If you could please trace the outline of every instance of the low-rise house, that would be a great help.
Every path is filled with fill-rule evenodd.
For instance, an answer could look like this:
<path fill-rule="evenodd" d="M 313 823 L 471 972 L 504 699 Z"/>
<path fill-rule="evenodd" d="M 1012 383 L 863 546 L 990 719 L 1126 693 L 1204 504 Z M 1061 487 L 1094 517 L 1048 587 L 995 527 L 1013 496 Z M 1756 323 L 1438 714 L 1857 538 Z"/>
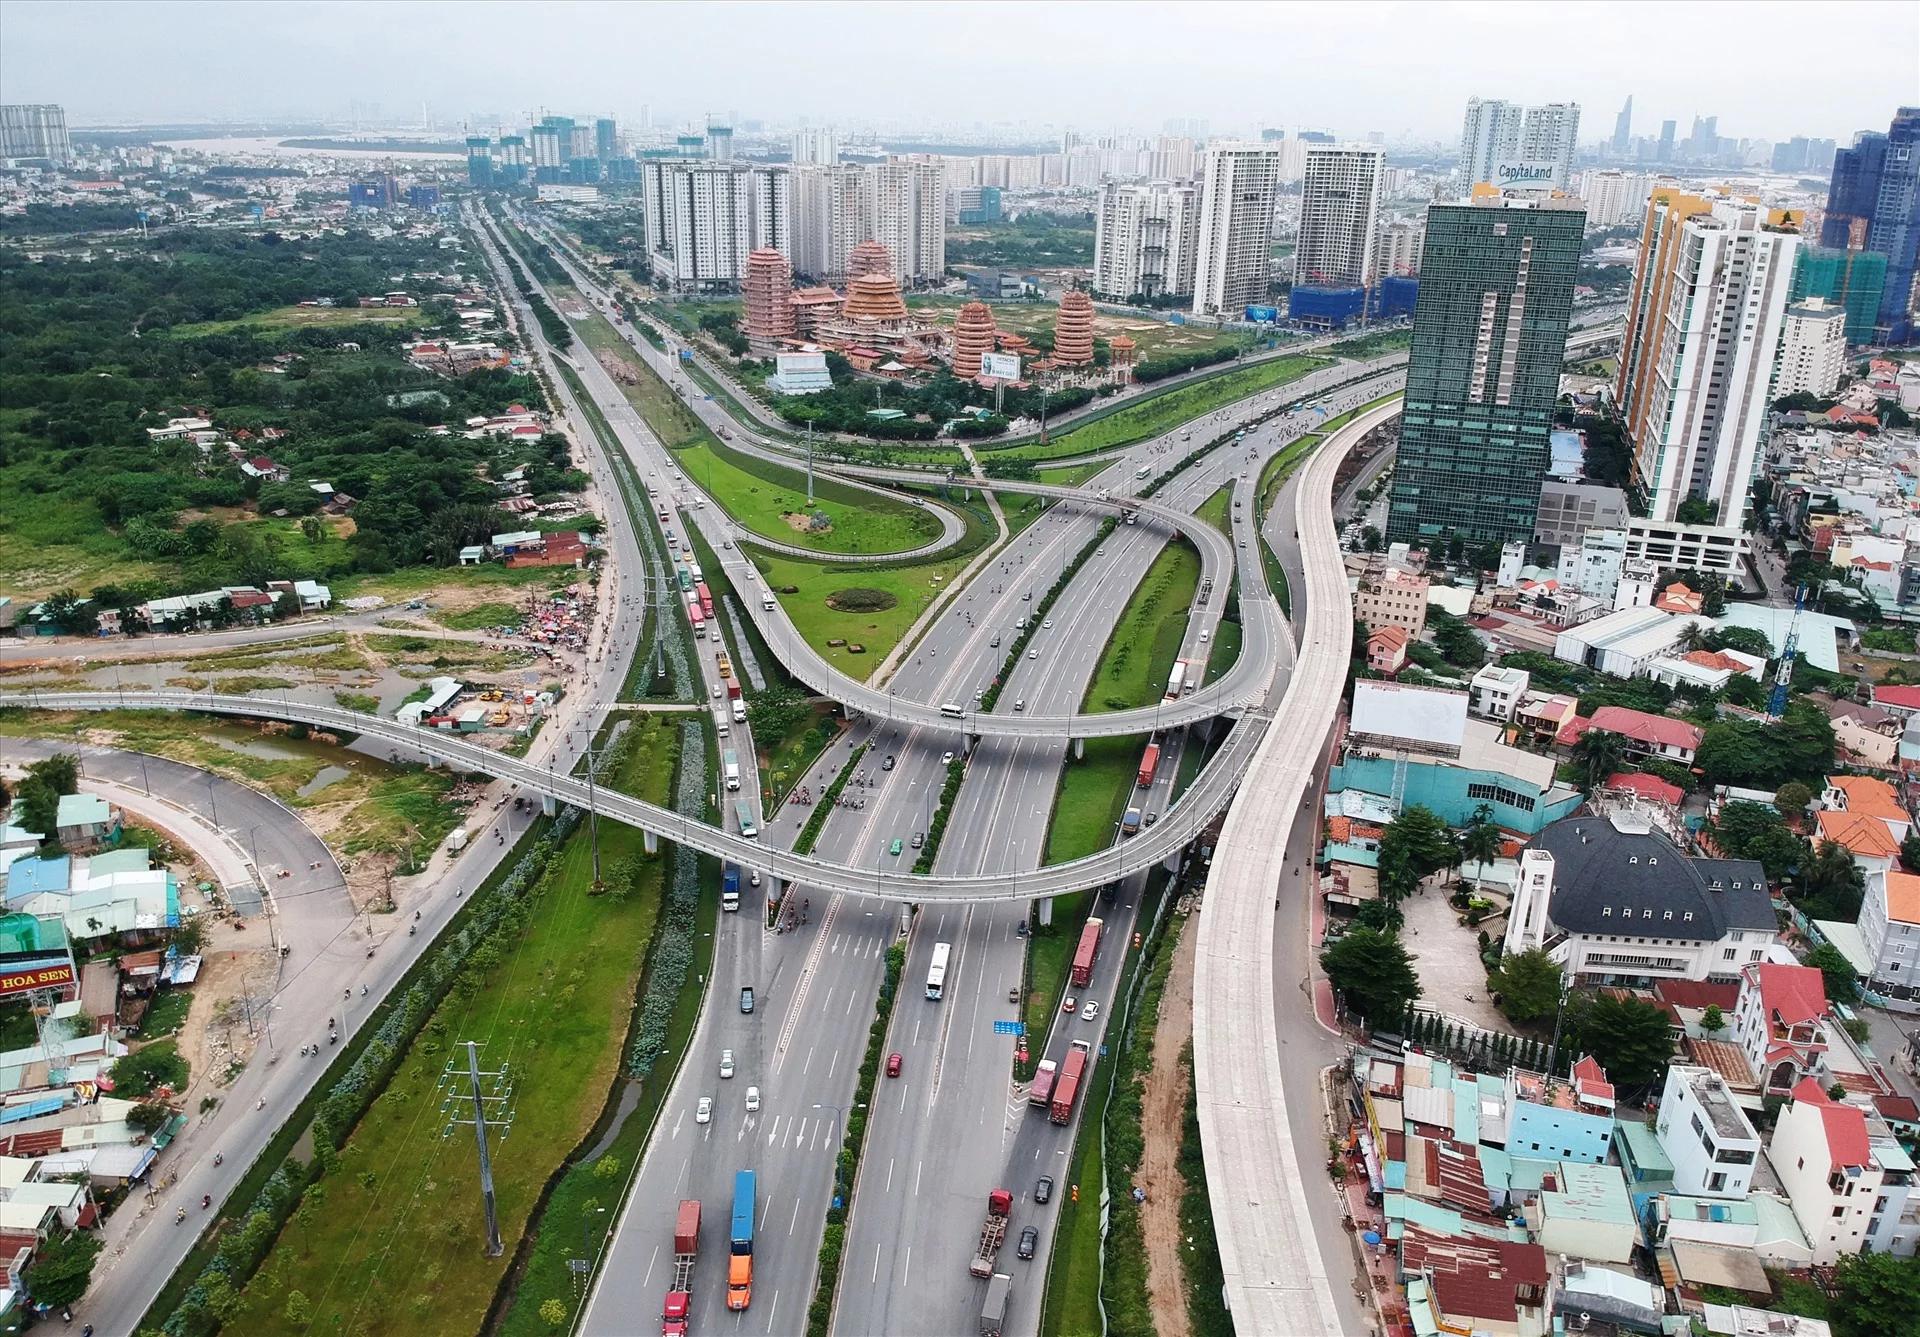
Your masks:
<path fill-rule="evenodd" d="M 1762 960 L 1778 929 L 1763 868 L 1756 861 L 1697 858 L 1686 855 L 1643 815 L 1623 808 L 1601 817 L 1570 817 L 1545 827 L 1521 854 L 1521 875 L 1509 915 L 1504 947 L 1509 954 L 1544 947 L 1578 983 L 1590 985 L 1640 985 L 1662 979 L 1735 980 L 1743 963 Z"/>
<path fill-rule="evenodd" d="M 1571 742 L 1590 730 L 1615 734 L 1623 740 L 1625 750 L 1629 755 L 1677 762 L 1691 767 L 1702 738 L 1702 729 L 1685 721 L 1617 706 L 1601 706 L 1571 740 L 1566 738 L 1567 730 L 1562 731 L 1562 740 Z"/>
<path fill-rule="evenodd" d="M 1892 785 L 1873 777 L 1854 775 L 1828 776 L 1821 800 L 1826 810 L 1843 812 L 1856 817 L 1876 820 L 1882 824 L 1897 847 L 1912 829 L 1912 819 Z"/>
<path fill-rule="evenodd" d="M 1406 665 L 1408 650 L 1408 633 L 1403 628 L 1395 626 L 1383 626 L 1369 633 L 1366 648 L 1367 664 L 1369 669 L 1387 676 L 1395 675 Z"/>
<path fill-rule="evenodd" d="M 1866 1243 L 1884 1172 L 1869 1141 L 1864 1112 L 1856 1106 L 1833 1101 L 1814 1078 L 1803 1078 L 1792 1088 L 1790 1100 L 1779 1111 L 1767 1153 L 1809 1242 L 1815 1266 L 1832 1266 L 1845 1254 L 1860 1252 Z"/>
<path fill-rule="evenodd" d="M 1721 1077 L 1708 1068 L 1676 1063 L 1669 1066 L 1658 1111 L 1657 1135 L 1673 1166 L 1673 1182 L 1679 1194 L 1740 1199 L 1747 1198 L 1761 1150 L 1761 1140 Z"/>
<path fill-rule="evenodd" d="M 1451 1237 L 1419 1226 L 1409 1226 L 1401 1240 L 1401 1271 L 1418 1330 L 1486 1334 L 1490 1337 L 1534 1337 L 1547 1331 L 1550 1281 L 1545 1250 L 1540 1245 L 1502 1240 Z"/>
<path fill-rule="evenodd" d="M 1555 1165 L 1523 1209 L 1528 1225 L 1536 1230 L 1537 1242 L 1549 1253 L 1601 1262 L 1629 1263 L 1639 1239 L 1639 1226 L 1619 1167 L 1563 1160 Z"/>
<path fill-rule="evenodd" d="M 1487 718 L 1505 721 L 1513 719 L 1516 709 L 1528 691 L 1531 676 L 1527 671 L 1488 664 L 1479 670 L 1472 679 L 1469 688 L 1471 713 Z"/>
<path fill-rule="evenodd" d="M 1354 595 L 1355 616 L 1371 631 L 1384 626 L 1396 626 L 1405 630 L 1410 637 L 1417 638 L 1426 630 L 1429 579 L 1398 567 L 1379 563 L 1362 575 Z"/>
<path fill-rule="evenodd" d="M 1849 700 L 1820 701 L 1828 713 L 1834 731 L 1837 745 L 1857 764 L 1881 770 L 1894 768 L 1903 731 L 1901 717 L 1878 707 Z"/>
<path fill-rule="evenodd" d="M 1830 1043 L 1827 1025 L 1828 1008 L 1822 972 L 1811 967 L 1761 961 L 1741 969 L 1741 992 L 1733 1020 L 1733 1041 L 1740 1046 L 1765 1095 L 1787 1095 L 1806 1077 L 1818 1071 Z"/>
<path fill-rule="evenodd" d="M 1711 628 L 1712 621 L 1702 616 L 1675 615 L 1650 607 L 1633 607 L 1614 612 L 1561 632 L 1555 639 L 1554 658 L 1624 678 L 1639 676 L 1650 661 L 1669 654 L 1693 630 Z"/>
<path fill-rule="evenodd" d="M 76 793 L 60 797 L 57 808 L 56 835 L 61 845 L 73 852 L 84 852 L 100 845 L 117 836 L 121 823 L 120 815 L 102 797 L 92 794 Z"/>
<path fill-rule="evenodd" d="M 1570 1080 L 1510 1068 L 1506 1084 L 1508 1134 L 1505 1145 L 1510 1154 L 1531 1159 L 1605 1164 L 1614 1132 L 1615 1092 L 1596 1061 L 1585 1055 L 1573 1067 Z"/>

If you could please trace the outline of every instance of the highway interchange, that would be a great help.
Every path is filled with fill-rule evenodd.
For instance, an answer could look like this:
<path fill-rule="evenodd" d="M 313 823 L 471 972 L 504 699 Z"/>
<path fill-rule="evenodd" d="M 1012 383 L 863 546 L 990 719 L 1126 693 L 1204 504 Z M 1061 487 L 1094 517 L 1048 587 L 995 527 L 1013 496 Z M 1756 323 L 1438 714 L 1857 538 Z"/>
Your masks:
<path fill-rule="evenodd" d="M 613 1234 L 580 1330 L 614 1335 L 647 1329 L 664 1294 L 674 1201 L 699 1196 L 711 1221 L 695 1286 L 694 1331 L 798 1332 L 811 1292 L 823 1214 L 835 1191 L 834 1162 L 888 948 L 906 932 L 908 960 L 887 1048 L 903 1054 L 902 1077 L 878 1084 L 844 1256 L 834 1330 L 846 1334 L 971 1331 L 980 1287 L 963 1269 L 992 1187 L 1015 1193 L 1015 1228 L 1039 1226 L 1042 1246 L 1033 1263 L 1000 1262 L 1017 1276 L 1010 1333 L 1033 1334 L 1057 1204 L 1032 1203 L 1034 1180 L 1048 1173 L 1062 1186 L 1073 1130 L 1049 1124 L 1012 1080 L 1012 1041 L 991 1026 L 1019 1015 L 1008 994 L 1021 984 L 1024 918 L 1037 892 L 1113 881 L 1106 946 L 1088 996 L 1103 1003 L 1099 1022 L 1064 1018 L 1046 1051 L 1057 1058 L 1070 1038 L 1101 1040 L 1145 874 L 1111 859 L 1066 881 L 1039 873 L 1053 795 L 1071 738 L 1102 731 L 1080 709 L 1088 680 L 1129 596 L 1171 534 L 1169 516 L 1187 513 L 1237 476 L 1231 540 L 1241 551 L 1241 610 L 1250 632 L 1231 706 L 1250 706 L 1225 757 L 1242 770 L 1278 736 L 1263 726 L 1292 681 L 1294 634 L 1261 593 L 1253 489 L 1265 459 L 1319 421 L 1398 388 L 1393 368 L 1344 368 L 1346 385 L 1303 411 L 1267 416 L 1308 391 L 1294 382 L 1115 454 L 1109 468 L 977 565 L 973 580 L 931 613 L 883 691 L 814 668 L 778 609 L 765 616 L 733 522 L 677 475 L 673 460 L 593 359 L 570 360 L 648 490 L 669 493 L 721 559 L 745 609 L 792 672 L 851 706 L 852 728 L 803 781 L 816 793 L 866 744 L 850 806 L 830 814 L 809 863 L 785 865 L 810 914 L 792 937 L 768 929 L 757 896 L 721 923 L 704 1015 Z M 976 696 L 1003 668 L 1002 638 L 1101 525 L 1099 493 L 1117 497 L 1179 462 L 1184 432 L 1205 425 L 1207 439 L 1249 420 L 1259 425 L 1178 473 L 1154 495 L 1153 517 L 1117 527 L 1053 605 L 1032 657 L 1015 665 L 995 717 L 972 712 Z M 598 679 L 566 731 L 545 736 L 555 755 L 612 704 L 641 628 L 643 567 L 634 532 L 609 502 L 614 563 L 634 592 L 615 600 Z M 734 1169 L 756 1168 L 761 1180 L 754 1305 L 742 1315 L 722 1310 L 726 1212 Z M 914 887 L 918 916 L 900 915 L 902 871 L 890 843 L 925 831 L 950 751 L 966 755 L 966 771 L 934 872 Z M 1205 660 L 1236 548 L 1202 541 L 1216 597 L 1192 607 L 1181 658 Z M 1326 598 L 1280 518 L 1296 509 L 1298 473 L 1273 508 L 1266 529 L 1297 596 Z M 1144 806 L 1167 813 L 1180 748 L 1225 725 L 1181 710 L 1161 735 L 1169 753 Z M 1196 819 L 1181 811 L 1116 851 L 1134 846 L 1170 861 L 1233 791 L 1237 771 Z M 760 829 L 758 866 L 781 872 L 773 851 L 790 849 L 807 810 L 763 814 L 747 786 Z M 934 942 L 953 944 L 952 986 L 940 1004 L 920 996 Z M 513 779 L 582 803 L 552 754 Z M 708 421 L 730 423 L 740 449 L 779 451 L 710 401 L 686 395 Z M 605 467 L 593 433 L 562 383 L 584 453 Z M 875 872 L 834 893 L 820 866 Z M 649 817 L 642 824 L 702 849 L 714 843 Z M 701 642 L 703 686 L 719 683 L 713 641 Z M 714 1122 L 696 1125 L 692 1110 L 700 1095 L 716 1097 Z M 965 704 L 964 734 L 937 713 L 941 702 Z M 673 377 L 667 357 L 635 338 L 634 349 Z M 513 302 L 530 342 L 551 356 L 519 301 Z M 1323 486 L 1335 452 L 1323 451 L 1309 475 Z M 758 1085 L 763 1108 L 746 1114 L 738 1093 Z M 722 745 L 754 755 L 742 724 Z M 720 1051 L 732 1050 L 737 1076 L 718 1077 Z M 751 1016 L 736 1005 L 741 985 L 757 991 Z M 615 796 L 599 793 L 602 815 L 622 816 Z M 943 882 L 960 893 L 946 901 L 929 894 Z M 1346 1326 L 1320 1305 L 1327 1332 Z M 1125 732 L 1145 733 L 1153 721 L 1128 720 Z M 1267 918 L 1267 944 L 1287 929 Z"/>

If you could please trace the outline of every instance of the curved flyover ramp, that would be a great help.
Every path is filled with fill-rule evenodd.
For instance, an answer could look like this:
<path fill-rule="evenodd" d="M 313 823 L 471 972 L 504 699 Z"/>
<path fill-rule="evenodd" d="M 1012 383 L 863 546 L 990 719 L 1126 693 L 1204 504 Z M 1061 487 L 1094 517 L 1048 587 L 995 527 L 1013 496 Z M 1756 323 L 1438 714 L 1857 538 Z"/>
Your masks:
<path fill-rule="evenodd" d="M 1400 413 L 1397 402 L 1368 413 L 1337 433 L 1313 458 L 1294 495 L 1306 580 L 1307 618 L 1299 657 L 1278 710 L 1281 726 L 1269 730 L 1254 754 L 1215 848 L 1199 926 L 1193 1008 L 1196 1096 L 1208 1185 L 1231 1312 L 1238 1332 L 1336 1336 L 1342 1331 L 1334 1295 L 1308 1210 L 1303 1172 L 1320 1157 L 1308 1148 L 1306 1167 L 1292 1140 L 1280 1067 L 1274 980 L 1275 901 L 1291 832 L 1324 751 L 1344 685 L 1352 639 L 1347 584 L 1331 516 L 1331 489 L 1340 461 L 1366 432 Z"/>
<path fill-rule="evenodd" d="M 1162 819 L 1136 836 L 1088 857 L 1030 872 L 969 876 L 918 876 L 886 867 L 894 861 L 877 855 L 874 867 L 843 865 L 787 852 L 601 786 L 591 789 L 585 779 L 522 761 L 443 733 L 340 708 L 272 698 L 169 691 L 13 692 L 0 695 L 0 707 L 58 710 L 167 709 L 291 721 L 402 745 L 453 766 L 505 779 L 524 789 L 657 834 L 689 848 L 765 871 L 782 880 L 820 889 L 901 902 L 1022 900 L 1096 887 L 1142 871 L 1179 853 L 1230 800 L 1267 727 L 1264 719 L 1252 714 L 1237 721 L 1222 747 Z"/>

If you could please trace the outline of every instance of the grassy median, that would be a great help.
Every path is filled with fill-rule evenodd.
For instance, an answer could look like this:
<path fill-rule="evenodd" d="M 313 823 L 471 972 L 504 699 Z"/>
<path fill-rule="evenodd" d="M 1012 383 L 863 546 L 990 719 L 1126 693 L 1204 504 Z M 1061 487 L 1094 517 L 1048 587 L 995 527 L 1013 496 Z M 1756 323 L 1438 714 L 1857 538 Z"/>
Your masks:
<path fill-rule="evenodd" d="M 884 557 L 908 552 L 939 539 L 942 523 L 928 508 L 849 486 L 834 479 L 816 477 L 813 506 L 807 505 L 805 472 L 740 453 L 707 441 L 680 448 L 675 457 L 686 476 L 713 497 L 735 521 L 764 538 L 787 545 L 838 554 L 860 554 Z"/>

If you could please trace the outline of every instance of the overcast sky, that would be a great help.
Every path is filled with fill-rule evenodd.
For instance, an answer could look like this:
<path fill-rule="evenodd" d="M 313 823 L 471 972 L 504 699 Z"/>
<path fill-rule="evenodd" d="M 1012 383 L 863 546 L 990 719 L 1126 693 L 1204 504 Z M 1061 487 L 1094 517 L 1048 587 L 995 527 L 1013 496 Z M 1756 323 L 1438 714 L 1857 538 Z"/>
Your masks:
<path fill-rule="evenodd" d="M 1265 125 L 1455 138 L 1467 96 L 1582 103 L 1582 140 L 1609 135 L 1620 104 L 1633 93 L 1635 134 L 1658 134 L 1661 119 L 1676 119 L 1683 139 L 1695 114 L 1718 115 L 1721 136 L 1779 139 L 1799 134 L 1848 140 L 1859 128 L 1885 129 L 1896 106 L 1920 104 L 1920 4 L 1723 0 L 1719 3 L 936 4 L 307 3 L 0 1 L 0 99 L 64 104 L 70 125 L 302 117 L 342 121 L 377 104 L 381 121 L 418 124 L 423 99 L 442 131 L 473 117 L 610 113 L 632 123 L 647 104 L 657 119 L 735 112 L 744 120 L 911 126 L 1159 130 L 1168 117 L 1207 119 L 1214 134 Z"/>

